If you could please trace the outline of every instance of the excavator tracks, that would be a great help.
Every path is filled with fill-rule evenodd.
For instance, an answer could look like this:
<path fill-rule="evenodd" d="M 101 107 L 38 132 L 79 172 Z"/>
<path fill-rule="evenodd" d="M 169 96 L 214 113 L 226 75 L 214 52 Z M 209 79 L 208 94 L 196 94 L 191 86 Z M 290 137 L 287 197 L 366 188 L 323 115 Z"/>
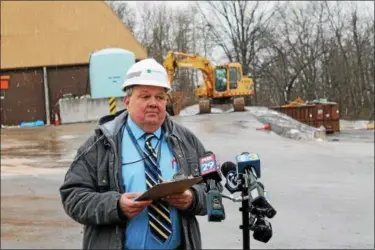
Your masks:
<path fill-rule="evenodd" d="M 207 114 L 211 113 L 211 103 L 210 99 L 204 98 L 203 98 L 199 100 L 199 114 Z M 245 111 L 245 98 L 243 97 L 234 97 L 232 101 L 234 112 L 240 112 Z M 218 106 L 222 105 L 226 105 L 229 103 L 225 104 L 224 102 L 220 104 L 219 103 L 217 104 Z"/>
<path fill-rule="evenodd" d="M 211 100 L 203 98 L 205 99 L 200 99 L 199 102 L 199 113 L 202 114 L 206 114 L 211 113 L 211 106 L 210 101 Z"/>
<path fill-rule="evenodd" d="M 240 112 L 245 111 L 245 101 L 244 97 L 237 97 L 233 98 L 233 107 L 235 112 Z"/>

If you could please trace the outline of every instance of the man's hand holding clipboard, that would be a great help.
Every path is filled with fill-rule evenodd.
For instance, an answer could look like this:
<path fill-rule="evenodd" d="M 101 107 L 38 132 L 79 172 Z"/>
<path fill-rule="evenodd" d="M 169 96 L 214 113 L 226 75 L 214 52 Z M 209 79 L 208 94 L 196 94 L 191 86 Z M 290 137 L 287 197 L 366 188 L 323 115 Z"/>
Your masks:
<path fill-rule="evenodd" d="M 180 180 L 165 182 L 156 185 L 147 191 L 137 198 L 136 197 L 135 201 L 156 200 L 162 199 L 172 195 L 185 193 L 184 192 L 188 189 L 202 180 L 202 177 L 196 177 L 192 178 L 189 178 Z"/>

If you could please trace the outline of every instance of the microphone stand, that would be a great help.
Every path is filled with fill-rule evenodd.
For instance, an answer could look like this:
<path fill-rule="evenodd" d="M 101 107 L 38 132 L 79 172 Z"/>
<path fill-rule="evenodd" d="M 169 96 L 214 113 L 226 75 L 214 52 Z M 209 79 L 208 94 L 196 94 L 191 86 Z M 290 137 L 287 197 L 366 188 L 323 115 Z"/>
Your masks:
<path fill-rule="evenodd" d="M 254 183 L 254 177 L 250 171 L 245 168 L 244 173 L 238 175 L 236 189 L 227 187 L 228 190 L 232 193 L 239 191 L 241 191 L 241 197 L 234 197 L 233 195 L 229 195 L 221 194 L 222 197 L 231 200 L 235 202 L 242 202 L 242 206 L 238 210 L 242 212 L 242 223 L 239 227 L 243 232 L 243 250 L 250 250 L 250 231 L 254 231 L 254 238 L 265 243 L 272 237 L 272 228 L 269 222 L 265 221 L 264 218 L 260 230 L 257 224 L 259 211 L 264 212 L 271 213 L 271 215 L 267 215 L 268 218 L 272 218 L 276 213 L 276 212 L 271 205 L 267 203 L 269 208 L 254 208 L 250 202 L 251 199 L 249 191 L 250 184 Z M 258 184 L 263 190 L 263 185 L 259 182 Z"/>
<path fill-rule="evenodd" d="M 235 202 L 242 202 L 242 206 L 238 210 L 242 212 L 242 223 L 243 224 L 238 227 L 243 231 L 243 249 L 245 250 L 249 250 L 250 248 L 250 228 L 251 230 L 250 221 L 250 216 L 249 195 L 248 191 L 249 183 L 248 174 L 247 172 L 244 174 L 240 174 L 241 183 L 240 185 L 242 189 L 241 192 L 241 197 L 233 197 L 232 195 L 228 196 L 229 195 L 222 194 L 222 197 L 229 199 Z"/>
<path fill-rule="evenodd" d="M 242 207 L 238 208 L 240 209 L 238 210 L 242 212 L 242 225 L 240 225 L 240 229 L 242 229 L 243 233 L 243 249 L 245 250 L 249 250 L 250 248 L 250 232 L 249 215 L 250 211 L 249 208 L 249 203 L 248 199 L 245 198 L 248 197 L 248 191 L 246 175 L 242 173 L 243 182 L 241 182 L 245 184 L 243 188 L 242 189 L 242 198 L 243 196 L 242 202 Z"/>

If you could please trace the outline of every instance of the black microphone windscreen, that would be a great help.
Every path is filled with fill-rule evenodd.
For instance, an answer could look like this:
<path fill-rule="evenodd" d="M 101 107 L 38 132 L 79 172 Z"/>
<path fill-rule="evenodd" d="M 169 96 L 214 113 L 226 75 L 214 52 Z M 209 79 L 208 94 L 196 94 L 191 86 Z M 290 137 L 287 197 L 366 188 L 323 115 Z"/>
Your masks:
<path fill-rule="evenodd" d="M 221 171 L 224 176 L 226 177 L 229 171 L 236 171 L 236 164 L 232 162 L 228 161 L 229 162 L 224 162 L 221 167 Z"/>

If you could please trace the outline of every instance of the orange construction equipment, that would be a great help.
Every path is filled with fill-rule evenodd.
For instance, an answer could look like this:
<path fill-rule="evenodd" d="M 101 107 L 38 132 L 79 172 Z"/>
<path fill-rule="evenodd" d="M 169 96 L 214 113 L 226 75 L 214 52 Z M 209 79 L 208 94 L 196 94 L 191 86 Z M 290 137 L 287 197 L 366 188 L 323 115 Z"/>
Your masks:
<path fill-rule="evenodd" d="M 269 123 L 265 124 L 263 127 L 257 128 L 255 129 L 257 130 L 270 130 L 271 128 L 270 124 Z"/>
<path fill-rule="evenodd" d="M 169 51 L 165 58 L 163 65 L 166 68 L 170 84 L 172 86 L 175 75 L 178 69 L 181 68 L 197 69 L 202 72 L 203 80 L 199 87 L 195 89 L 195 94 L 199 99 L 199 114 L 211 113 L 211 107 L 215 105 L 232 104 L 235 112 L 245 110 L 245 99 L 255 95 L 253 81 L 251 75 L 243 76 L 243 69 L 241 64 L 237 62 L 232 62 L 221 65 L 214 65 L 207 57 L 202 57 L 195 53 L 188 53 L 172 51 Z M 168 101 L 169 107 L 175 106 L 173 102 Z"/>
<path fill-rule="evenodd" d="M 288 104 L 281 106 L 284 107 L 290 107 L 301 106 L 305 106 L 306 104 L 302 98 L 298 97 L 296 99 Z"/>
<path fill-rule="evenodd" d="M 59 118 L 57 113 L 55 113 L 54 119 L 55 117 L 54 121 L 54 125 L 56 126 L 59 126 L 60 124 Z"/>

